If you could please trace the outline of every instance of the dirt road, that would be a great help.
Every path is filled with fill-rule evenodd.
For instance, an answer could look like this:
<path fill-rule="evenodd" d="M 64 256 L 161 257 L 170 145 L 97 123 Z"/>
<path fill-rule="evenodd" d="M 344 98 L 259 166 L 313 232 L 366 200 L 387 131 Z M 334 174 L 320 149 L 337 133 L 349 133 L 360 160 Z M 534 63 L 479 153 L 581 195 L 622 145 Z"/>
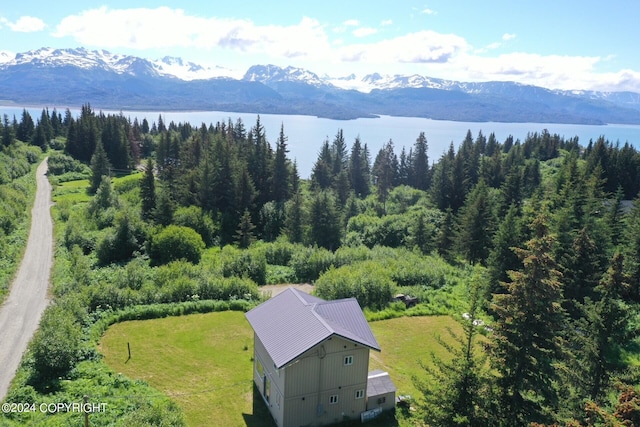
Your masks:
<path fill-rule="evenodd" d="M 46 176 L 48 166 L 46 158 L 37 168 L 37 190 L 32 212 L 31 228 L 24 256 L 5 303 L 0 309 L 0 401 L 4 400 L 9 386 L 14 376 L 29 342 L 37 329 L 43 312 L 49 302 L 48 295 L 49 278 L 53 260 L 52 221 L 50 213 L 51 201 L 51 187 Z"/>

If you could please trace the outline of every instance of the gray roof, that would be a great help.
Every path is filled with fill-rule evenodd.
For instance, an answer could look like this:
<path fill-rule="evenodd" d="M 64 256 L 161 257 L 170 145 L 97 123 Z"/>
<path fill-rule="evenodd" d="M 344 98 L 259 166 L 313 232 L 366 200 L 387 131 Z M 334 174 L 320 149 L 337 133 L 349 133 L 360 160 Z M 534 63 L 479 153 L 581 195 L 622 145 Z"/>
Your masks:
<path fill-rule="evenodd" d="M 289 288 L 246 313 L 246 317 L 260 340 L 273 360 L 277 368 L 284 366 L 306 351 L 325 340 L 336 335 L 380 352 L 380 347 L 367 322 L 357 301 L 353 298 L 330 301 L 326 301 L 293 288 Z"/>
<path fill-rule="evenodd" d="M 393 393 L 397 390 L 388 373 L 380 370 L 375 370 L 368 373 L 367 386 L 367 397 L 379 396 L 384 394 Z"/>

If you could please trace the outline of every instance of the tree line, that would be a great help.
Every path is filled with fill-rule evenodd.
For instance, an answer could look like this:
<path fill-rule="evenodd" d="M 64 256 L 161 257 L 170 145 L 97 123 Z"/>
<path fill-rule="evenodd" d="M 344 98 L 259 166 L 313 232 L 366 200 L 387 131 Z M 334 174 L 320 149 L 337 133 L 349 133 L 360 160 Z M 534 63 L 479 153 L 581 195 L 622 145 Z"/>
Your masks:
<path fill-rule="evenodd" d="M 333 139 L 322 141 L 309 180 L 300 179 L 295 161 L 287 157 L 287 138 L 283 126 L 274 144 L 267 140 L 259 115 L 251 128 L 238 119 L 197 127 L 188 123 L 140 122 L 122 116 L 97 114 L 86 104 L 77 118 L 45 111 L 35 125 L 23 112 L 22 122 L 4 120 L 1 131 L 3 145 L 16 138 L 43 148 L 36 135 L 51 126 L 47 141 L 65 135 L 64 152 L 68 157 L 90 165 L 90 191 L 95 194 L 86 211 L 95 227 L 112 230 L 97 243 L 89 241 L 78 223 L 68 225 L 65 239 L 86 253 L 95 252 L 102 265 L 130 260 L 143 251 L 161 265 L 180 255 L 166 250 L 184 242 L 184 258 L 197 262 L 202 247 L 233 244 L 244 249 L 257 240 L 272 241 L 282 237 L 290 242 L 334 251 L 341 247 L 406 247 L 422 254 L 437 253 L 452 264 L 469 263 L 484 270 L 470 296 L 472 321 L 465 323 L 459 349 L 451 348 L 455 361 L 436 363 L 432 384 L 419 384 L 424 393 L 425 419 L 436 425 L 596 425 L 614 420 L 634 422 L 638 412 L 619 415 L 610 395 L 635 397 L 628 387 L 639 379 L 628 360 L 637 332 L 635 328 L 640 291 L 640 154 L 630 143 L 615 144 L 602 137 L 583 146 L 576 138 L 564 139 L 545 130 L 528 134 L 524 141 L 468 132 L 457 147 L 453 144 L 436 160 L 429 159 L 427 135 L 420 132 L 413 145 L 397 150 L 391 139 L 375 154 L 357 137 L 350 146 L 339 129 Z M 143 171 L 134 210 L 123 210 L 108 177 L 140 167 Z M 479 333 L 472 320 L 482 312 L 490 317 L 493 330 L 478 351 Z"/>

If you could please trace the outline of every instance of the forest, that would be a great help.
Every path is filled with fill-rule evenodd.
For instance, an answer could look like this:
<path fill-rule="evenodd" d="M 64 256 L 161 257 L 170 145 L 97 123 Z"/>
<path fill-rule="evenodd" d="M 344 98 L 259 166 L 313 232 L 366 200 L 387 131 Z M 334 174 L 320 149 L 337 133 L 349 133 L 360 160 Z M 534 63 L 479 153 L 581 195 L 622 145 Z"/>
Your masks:
<path fill-rule="evenodd" d="M 168 425 L 184 425 L 176 406 L 133 381 L 117 379 L 103 372 L 94 342 L 109 324 L 122 320 L 229 308 L 246 309 L 261 300 L 259 285 L 282 283 L 315 283 L 315 294 L 326 299 L 356 297 L 370 321 L 398 315 L 450 314 L 460 319 L 464 333 L 446 348 L 451 358 L 433 360 L 415 384 L 423 395 L 415 397 L 416 413 L 399 415 L 407 425 L 452 426 L 640 426 L 640 343 L 638 339 L 640 287 L 640 153 L 630 142 L 566 139 L 543 129 L 529 133 L 524 141 L 468 132 L 437 159 L 428 156 L 428 135 L 420 132 L 412 146 L 398 148 L 391 139 L 375 154 L 363 140 L 346 141 L 340 128 L 332 139 L 320 141 L 310 178 L 301 180 L 294 160 L 288 158 L 286 130 L 282 126 L 277 141 L 267 141 L 259 115 L 252 126 L 239 119 L 207 124 L 165 123 L 161 114 L 155 123 L 95 111 L 86 103 L 77 117 L 45 109 L 35 121 L 25 109 L 20 118 L 3 116 L 0 135 L 0 265 L 13 266 L 24 240 L 16 238 L 31 189 L 20 181 L 38 160 L 48 156 L 50 181 L 54 184 L 56 257 L 53 275 L 54 304 L 48 309 L 7 401 L 39 401 L 57 394 L 110 383 L 114 399 L 144 388 L 144 397 L 118 407 L 118 416 L 101 420 L 116 425 L 151 425 L 160 418 Z M 392 301 L 397 292 L 416 296 L 420 304 L 408 310 Z M 19 425 L 27 420 L 16 414 L 0 421 L 0 425 Z M 8 278 L 0 277 L 0 296 L 7 292 Z M 47 425 L 64 425 L 55 416 Z"/>

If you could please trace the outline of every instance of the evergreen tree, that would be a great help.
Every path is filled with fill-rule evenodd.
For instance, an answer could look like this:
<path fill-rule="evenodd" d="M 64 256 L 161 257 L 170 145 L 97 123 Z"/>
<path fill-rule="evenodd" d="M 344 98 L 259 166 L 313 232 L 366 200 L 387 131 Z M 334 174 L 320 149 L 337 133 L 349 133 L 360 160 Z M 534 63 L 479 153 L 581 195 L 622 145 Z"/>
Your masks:
<path fill-rule="evenodd" d="M 287 138 L 284 134 L 284 128 L 282 124 L 281 127 L 279 137 L 276 146 L 276 150 L 273 171 L 273 180 L 271 193 L 274 201 L 281 205 L 288 199 L 290 190 L 289 185 L 289 172 L 286 154 L 288 152 L 287 145 Z"/>
<path fill-rule="evenodd" d="M 290 242 L 295 243 L 302 243 L 304 235 L 303 228 L 304 211 L 303 210 L 303 199 L 300 191 L 296 191 L 286 205 L 285 232 Z"/>
<path fill-rule="evenodd" d="M 578 341 L 576 347 L 579 353 L 576 372 L 580 372 L 580 378 L 588 398 L 595 401 L 603 401 L 602 397 L 609 384 L 610 378 L 623 364 L 622 348 L 631 341 L 636 334 L 631 327 L 634 316 L 633 311 L 623 303 L 622 296 L 628 286 L 628 278 L 623 271 L 623 255 L 615 254 L 612 259 L 610 267 L 596 288 L 597 298 L 593 300 L 589 299 L 583 307 L 583 317 L 577 322 L 576 330 L 583 332 L 576 335 Z"/>
<path fill-rule="evenodd" d="M 313 189 L 325 190 L 331 187 L 333 182 L 332 165 L 332 156 L 329 141 L 325 140 L 323 144 L 317 160 L 316 161 L 312 169 L 311 178 L 311 185 Z"/>
<path fill-rule="evenodd" d="M 551 250 L 555 239 L 548 233 L 546 213 L 540 213 L 532 223 L 533 238 L 527 242 L 525 249 L 515 249 L 523 263 L 522 270 L 509 272 L 511 282 L 505 284 L 507 294 L 494 294 L 492 309 L 498 316 L 494 330 L 492 346 L 492 358 L 494 369 L 499 373 L 498 384 L 500 391 L 500 417 L 505 425 L 524 426 L 532 422 L 549 422 L 551 413 L 557 408 L 557 397 L 554 384 L 558 376 L 553 366 L 560 353 L 559 336 L 564 327 L 564 318 L 559 304 L 562 296 L 559 271 Z"/>
<path fill-rule="evenodd" d="M 25 108 L 23 110 L 20 123 L 17 127 L 16 134 L 16 138 L 21 141 L 27 143 L 31 143 L 35 133 L 35 125 L 32 117 L 29 112 Z"/>
<path fill-rule="evenodd" d="M 153 214 L 154 219 L 159 225 L 166 226 L 173 224 L 173 216 L 176 209 L 176 204 L 170 192 L 165 188 L 161 188 L 157 195 L 156 208 Z"/>
<path fill-rule="evenodd" d="M 420 190 L 427 191 L 430 185 L 428 157 L 427 153 L 428 151 L 428 146 L 426 137 L 424 132 L 421 132 L 416 140 L 412 151 L 411 166 L 411 181 L 410 185 Z"/>
<path fill-rule="evenodd" d="M 327 191 L 315 192 L 310 202 L 309 213 L 309 243 L 331 250 L 335 250 L 339 247 L 341 234 L 340 218 L 337 212 L 334 195 Z"/>
<path fill-rule="evenodd" d="M 517 207 L 512 204 L 503 220 L 500 224 L 493 238 L 492 249 L 487 260 L 487 269 L 489 285 L 488 290 L 492 293 L 500 293 L 505 291 L 500 283 L 509 281 L 508 272 L 519 268 L 521 263 L 513 248 L 520 247 L 523 242 L 519 216 Z"/>
<path fill-rule="evenodd" d="M 459 252 L 463 254 L 470 263 L 484 263 L 489 255 L 493 236 L 494 220 L 492 212 L 493 208 L 490 200 L 488 188 L 484 181 L 480 181 L 469 195 L 463 207 L 460 211 L 457 234 L 456 236 Z"/>
<path fill-rule="evenodd" d="M 391 190 L 396 185 L 398 172 L 398 159 L 394 152 L 393 143 L 390 139 L 379 151 L 374 162 L 372 170 L 375 182 L 378 199 L 379 202 L 383 204 L 383 211 L 386 211 L 386 201 Z"/>
<path fill-rule="evenodd" d="M 140 182 L 141 212 L 142 219 L 147 221 L 153 219 L 153 215 L 156 208 L 156 193 L 155 188 L 154 165 L 153 160 L 149 158 L 146 164 L 144 176 Z"/>
<path fill-rule="evenodd" d="M 421 362 L 421 366 L 428 374 L 425 380 L 414 379 L 415 386 L 424 396 L 424 410 L 426 424 L 445 427 L 476 427 L 487 426 L 490 421 L 486 410 L 489 388 L 489 378 L 486 368 L 486 356 L 479 354 L 477 314 L 481 311 L 484 291 L 480 285 L 481 281 L 476 276 L 469 297 L 469 311 L 461 323 L 463 334 L 460 336 L 447 329 L 455 343 L 449 344 L 439 337 L 438 342 L 449 354 L 448 360 L 439 359 L 432 353 L 432 367 Z"/>
<path fill-rule="evenodd" d="M 255 228 L 251 220 L 251 216 L 248 210 L 245 210 L 240 220 L 236 233 L 235 239 L 239 248 L 244 249 L 249 247 L 255 240 L 253 233 L 253 231 Z"/>
<path fill-rule="evenodd" d="M 3 117 L 3 121 L 1 137 L 2 145 L 7 147 L 13 144 L 15 136 L 14 128 L 12 124 L 10 123 L 8 115 L 4 114 Z"/>
<path fill-rule="evenodd" d="M 349 159 L 349 171 L 351 186 L 357 197 L 364 198 L 369 194 L 370 190 L 369 186 L 368 161 L 366 153 L 361 144 L 360 138 L 357 137 L 352 147 Z"/>
<path fill-rule="evenodd" d="M 90 162 L 91 174 L 89 191 L 94 194 L 102 180 L 103 175 L 109 177 L 111 174 L 111 165 L 107 157 L 107 155 L 101 143 L 98 143 Z"/>

